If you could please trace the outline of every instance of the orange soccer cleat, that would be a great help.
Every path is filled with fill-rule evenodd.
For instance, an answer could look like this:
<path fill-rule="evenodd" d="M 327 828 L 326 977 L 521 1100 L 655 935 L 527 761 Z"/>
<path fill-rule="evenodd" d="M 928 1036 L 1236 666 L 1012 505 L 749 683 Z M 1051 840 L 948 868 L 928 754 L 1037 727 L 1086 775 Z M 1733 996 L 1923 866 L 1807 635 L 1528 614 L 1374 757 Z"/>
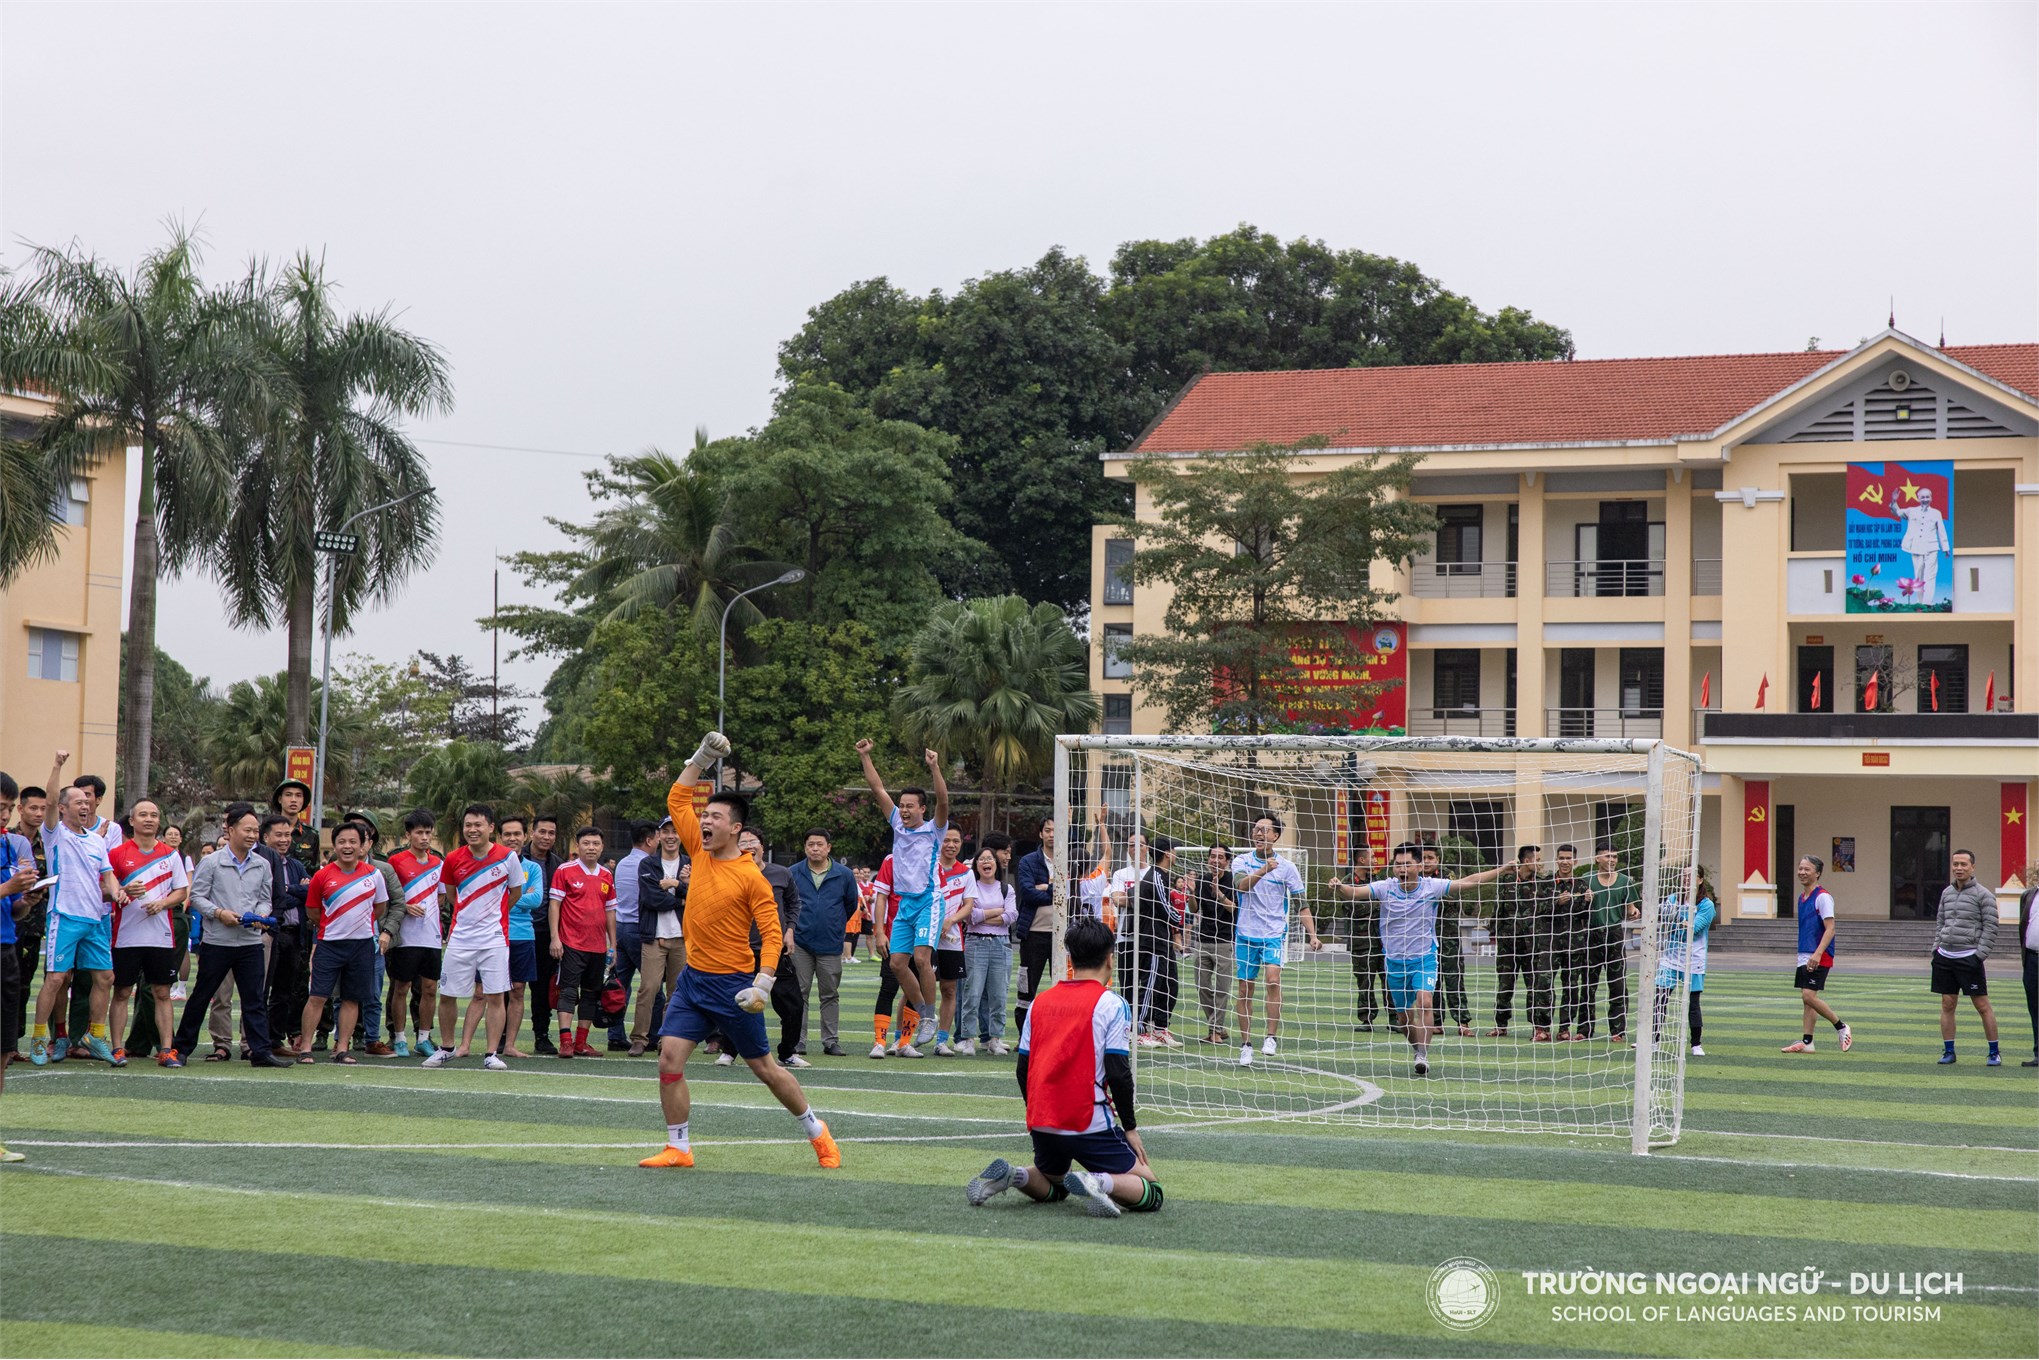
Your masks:
<path fill-rule="evenodd" d="M 694 1164 L 693 1156 L 690 1150 L 667 1145 L 660 1153 L 640 1161 L 638 1166 L 646 1168 L 691 1168 Z"/>
<path fill-rule="evenodd" d="M 842 1165 L 839 1147 L 824 1122 L 822 1132 L 809 1140 L 818 1157 L 819 1166 L 824 1169 L 837 1169 Z"/>

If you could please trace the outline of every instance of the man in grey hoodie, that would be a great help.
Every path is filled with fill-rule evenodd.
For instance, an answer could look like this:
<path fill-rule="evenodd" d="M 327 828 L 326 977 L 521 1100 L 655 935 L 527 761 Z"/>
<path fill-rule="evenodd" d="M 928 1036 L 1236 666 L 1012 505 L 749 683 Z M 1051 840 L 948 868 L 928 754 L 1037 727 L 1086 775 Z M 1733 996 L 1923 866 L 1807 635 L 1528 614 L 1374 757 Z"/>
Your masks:
<path fill-rule="evenodd" d="M 256 849 L 259 818 L 250 804 L 236 802 L 225 811 L 223 845 L 200 862 L 193 877 L 191 901 L 202 919 L 204 948 L 200 956 L 199 973 L 173 1043 L 173 1058 L 189 1052 L 207 1015 L 214 992 L 231 972 L 243 1002 L 248 1062 L 259 1068 L 285 1068 L 293 1065 L 273 1054 L 265 1007 L 260 999 L 266 997 L 264 939 L 277 925 L 271 865 Z"/>
<path fill-rule="evenodd" d="M 1981 1019 L 1988 1046 L 1987 1066 L 2001 1066 L 1997 1023 L 1988 996 L 1984 965 L 1994 946 L 1998 913 L 1995 895 L 1974 879 L 1974 855 L 1966 849 L 1954 851 L 1950 862 L 1952 881 L 1942 892 L 1936 917 L 1935 946 L 1931 964 L 1931 988 L 1941 1001 L 1940 1027 L 1944 1046 L 1939 1065 L 1956 1063 L 1955 1042 L 1958 996 L 1968 995 Z"/>

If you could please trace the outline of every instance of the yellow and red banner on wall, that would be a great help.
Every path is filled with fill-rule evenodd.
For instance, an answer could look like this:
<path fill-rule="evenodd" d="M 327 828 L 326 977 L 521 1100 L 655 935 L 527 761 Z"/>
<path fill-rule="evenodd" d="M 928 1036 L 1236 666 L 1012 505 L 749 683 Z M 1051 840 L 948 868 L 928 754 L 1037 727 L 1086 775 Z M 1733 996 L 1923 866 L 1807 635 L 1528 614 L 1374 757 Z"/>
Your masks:
<path fill-rule="evenodd" d="M 2000 785 L 2000 850 L 1999 869 L 2002 887 L 2031 887 L 2034 874 L 2028 851 L 2030 827 L 2029 786 L 2024 781 L 2004 782 Z"/>

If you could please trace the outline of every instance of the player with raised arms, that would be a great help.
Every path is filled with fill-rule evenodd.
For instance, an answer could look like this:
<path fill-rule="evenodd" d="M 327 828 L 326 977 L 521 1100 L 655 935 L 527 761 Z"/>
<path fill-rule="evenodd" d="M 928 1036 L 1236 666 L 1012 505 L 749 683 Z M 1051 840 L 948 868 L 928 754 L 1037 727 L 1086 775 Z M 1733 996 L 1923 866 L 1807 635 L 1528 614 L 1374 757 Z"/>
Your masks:
<path fill-rule="evenodd" d="M 937 1032 L 935 953 L 943 928 L 934 869 L 937 852 L 947 828 L 949 795 L 937 752 L 927 748 L 923 753 L 934 787 L 933 820 L 927 818 L 929 794 L 915 785 L 902 789 L 895 804 L 872 760 L 873 741 L 861 738 L 856 744 L 864 776 L 893 832 L 892 858 L 894 915 L 888 961 L 906 999 L 906 1006 L 918 1015 L 917 1028 L 910 1034 L 902 1033 L 901 1044 L 925 1045 Z"/>
<path fill-rule="evenodd" d="M 1414 1053 L 1414 1075 L 1428 1075 L 1428 1043 L 1433 1034 L 1432 1006 L 1438 978 L 1437 915 L 1440 902 L 1453 891 L 1477 887 L 1513 871 L 1514 866 L 1505 865 L 1456 879 L 1423 877 L 1417 845 L 1407 842 L 1397 845 L 1391 857 L 1392 877 L 1363 884 L 1331 880 L 1330 887 L 1352 901 L 1372 901 L 1378 905 L 1382 952 L 1389 1002 Z"/>
<path fill-rule="evenodd" d="M 1026 1123 L 1035 1153 L 1032 1167 L 1017 1167 L 1000 1157 L 966 1186 L 967 1200 L 976 1207 L 1011 1188 L 1037 1202 L 1076 1198 L 1092 1217 L 1118 1217 L 1124 1209 L 1153 1212 L 1161 1207 L 1164 1193 L 1152 1173 L 1136 1125 L 1131 1048 L 1131 1018 L 1127 1002 L 1112 990 L 1114 934 L 1100 919 L 1082 916 L 1068 923 L 1064 943 L 1072 975 L 1040 995 L 1029 1008 L 1018 1048 L 1017 1078 L 1026 1102 Z"/>
<path fill-rule="evenodd" d="M 1254 1056 L 1251 1042 L 1254 982 L 1266 971 L 1266 1030 L 1261 1052 L 1271 1057 L 1276 1053 L 1281 1007 L 1281 976 L 1291 898 L 1301 913 L 1308 947 L 1314 951 L 1320 944 L 1312 913 L 1303 902 L 1305 886 L 1297 866 L 1274 850 L 1285 826 L 1271 811 L 1255 820 L 1250 831 L 1254 849 L 1235 861 L 1233 868 L 1238 901 L 1235 971 L 1238 987 L 1239 1032 L 1242 1039 L 1239 1066 L 1250 1066 Z"/>
<path fill-rule="evenodd" d="M 697 818 L 693 804 L 694 786 L 703 768 L 729 756 L 733 747 L 723 734 L 710 731 L 668 792 L 669 815 L 692 865 L 685 922 L 688 953 L 658 1034 L 660 1098 L 669 1136 L 665 1148 L 638 1164 L 648 1168 L 681 1168 L 694 1166 L 689 1137 L 690 1098 L 683 1066 L 697 1045 L 718 1032 L 800 1124 L 824 1169 L 841 1166 L 840 1150 L 824 1122 L 815 1115 L 797 1079 L 774 1059 L 761 1014 L 772 991 L 783 944 L 777 901 L 758 865 L 737 847 L 749 810 L 746 799 L 732 792 L 717 791 Z M 754 976 L 750 935 L 754 926 L 759 938 Z"/>

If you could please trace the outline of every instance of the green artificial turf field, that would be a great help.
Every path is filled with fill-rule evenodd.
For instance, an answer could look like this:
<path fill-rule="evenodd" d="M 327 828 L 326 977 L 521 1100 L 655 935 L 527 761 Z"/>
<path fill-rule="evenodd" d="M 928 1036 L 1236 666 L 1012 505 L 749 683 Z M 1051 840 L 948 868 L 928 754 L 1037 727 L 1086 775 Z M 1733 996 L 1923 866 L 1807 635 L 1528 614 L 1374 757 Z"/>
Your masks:
<path fill-rule="evenodd" d="M 652 1173 L 634 1165 L 663 1141 L 651 1060 L 523 1061 L 508 1074 L 387 1060 L 268 1073 L 233 1065 L 10 1068 L 0 1138 L 31 1160 L 0 1172 L 0 1353 L 194 1355 L 396 1354 L 1297 1355 L 1401 1354 L 2032 1355 L 2039 1345 L 2039 1098 L 2016 981 L 2000 987 L 2007 1066 L 1992 1071 L 1965 1002 L 1961 1064 L 1939 1069 L 1935 1003 L 1919 977 L 1841 975 L 1832 995 L 1859 1035 L 1854 1052 L 1784 1057 L 1799 1011 L 1785 975 L 1723 972 L 1708 978 L 1704 1058 L 1689 1067 L 1683 1140 L 1643 1159 L 1624 1140 L 1188 1120 L 1150 1111 L 1143 1125 L 1168 1200 L 1162 1213 L 1106 1221 L 1008 1196 L 971 1210 L 961 1186 L 993 1156 L 1025 1153 L 1010 1059 L 866 1060 L 875 968 L 857 964 L 845 986 L 846 1059 L 821 1059 L 802 1078 L 843 1145 L 844 1168 L 823 1173 L 793 1122 L 744 1071 L 693 1062 L 695 1170 Z M 1776 1295 L 1530 1298 L 1522 1271 L 1778 1272 L 1810 1269 L 1844 1284 L 1814 1300 Z M 1462 1333 L 1432 1320 L 1426 1285 L 1442 1262 L 1464 1255 L 1491 1266 L 1499 1290 L 1490 1320 Z M 1849 1273 L 1959 1272 L 1962 1293 L 1919 1300 L 1932 1317 L 1856 1316 L 1855 1307 L 1913 1300 L 1848 1296 Z M 1707 1320 L 1692 1313 L 1719 1307 L 1797 1309 L 1795 1320 Z M 1636 1320 L 1565 1321 L 1552 1307 L 1626 1307 Z M 1403 1067 L 1376 1064 L 1387 1099 L 1411 1099 Z M 1481 1019 L 1491 972 L 1472 972 Z M 1446 1080 L 1457 1039 L 1435 1047 Z M 1808 1320 L 1809 1301 L 1839 1316 Z"/>

